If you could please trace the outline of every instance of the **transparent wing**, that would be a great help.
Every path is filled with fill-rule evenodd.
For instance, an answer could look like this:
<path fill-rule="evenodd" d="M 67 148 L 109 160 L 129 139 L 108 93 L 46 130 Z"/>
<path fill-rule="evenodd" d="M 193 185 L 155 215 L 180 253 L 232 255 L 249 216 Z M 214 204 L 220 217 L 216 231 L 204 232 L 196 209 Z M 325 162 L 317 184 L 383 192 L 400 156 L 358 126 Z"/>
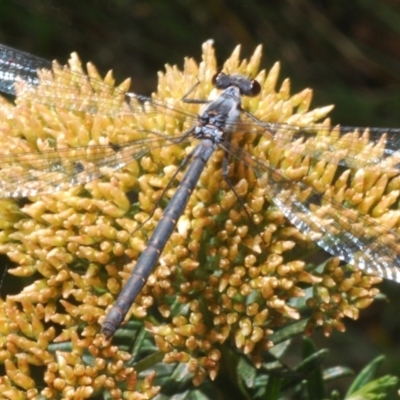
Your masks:
<path fill-rule="evenodd" d="M 47 105 L 56 108 L 66 108 L 70 110 L 104 114 L 150 114 L 185 119 L 194 124 L 198 115 L 191 113 L 178 106 L 183 103 L 178 99 L 173 103 L 161 102 L 148 97 L 126 92 L 125 88 L 113 88 L 113 81 L 103 81 L 94 70 L 89 71 L 89 76 L 83 73 L 79 65 L 74 69 L 61 67 L 48 61 L 24 52 L 0 45 L 0 90 L 13 95 L 20 79 L 29 85 L 20 85 L 25 94 L 31 92 L 31 102 Z M 338 127 L 333 129 L 325 125 L 313 125 L 309 127 L 303 127 L 260 121 L 253 117 L 244 119 L 240 131 L 256 133 L 260 136 L 265 136 L 274 143 L 269 149 L 270 164 L 274 167 L 274 159 L 278 159 L 277 155 L 286 152 L 301 156 L 308 155 L 314 159 L 353 168 L 366 168 L 384 171 L 388 174 L 393 175 L 399 173 L 400 157 L 400 130 L 386 128 Z M 40 73 L 40 86 L 37 74 L 40 69 L 48 70 Z"/>
<path fill-rule="evenodd" d="M 7 93 L 13 95 L 15 94 L 15 82 L 20 78 L 29 83 L 35 85 L 39 83 L 37 72 L 38 69 L 44 69 L 51 70 L 52 66 L 52 63 L 48 61 L 24 52 L 2 45 L 0 45 L 0 92 Z"/>
<path fill-rule="evenodd" d="M 118 145 L 101 145 L 41 151 L 43 152 L 17 153 L 0 156 L 0 198 L 15 198 L 26 197 L 66 190 L 77 185 L 81 185 L 118 170 L 139 159 L 153 149 L 174 144 L 173 137 L 169 139 L 144 139 Z"/>
<path fill-rule="evenodd" d="M 346 196 L 346 191 L 330 186 L 328 182 L 319 190 L 314 188 L 320 186 L 318 180 L 310 179 L 306 172 L 296 178 L 293 170 L 272 166 L 268 160 L 264 160 L 250 156 L 237 147 L 228 146 L 227 151 L 236 158 L 244 160 L 246 164 L 255 171 L 261 185 L 266 191 L 267 198 L 279 208 L 292 224 L 309 237 L 324 250 L 346 262 L 356 266 L 363 271 L 388 279 L 400 282 L 400 235 L 397 226 L 400 219 L 399 211 L 388 209 L 398 197 L 398 193 L 390 200 L 389 194 L 385 200 L 386 213 L 382 212 L 375 217 L 364 215 L 357 210 L 357 205 L 350 202 Z M 362 199 L 369 201 L 367 196 L 379 191 L 372 186 Z M 376 201 L 371 203 L 371 208 L 377 205 Z"/>
<path fill-rule="evenodd" d="M 274 203 L 278 206 L 287 218 L 301 231 L 306 234 L 317 244 L 331 254 L 338 257 L 342 260 L 356 266 L 363 271 L 388 279 L 400 282 L 400 234 L 382 224 L 379 219 L 375 219 L 366 215 L 362 215 L 353 209 L 348 208 L 326 195 L 312 191 L 307 199 L 302 192 L 303 188 L 307 193 L 307 185 L 301 184 L 296 185 L 286 180 L 276 181 L 268 173 L 262 180 L 263 184 Z"/>
<path fill-rule="evenodd" d="M 266 128 L 273 133 L 275 148 L 280 151 L 287 151 L 294 154 L 308 155 L 315 159 L 344 166 L 350 168 L 385 169 L 386 172 L 395 174 L 399 172 L 398 165 L 400 161 L 400 129 L 386 128 L 377 128 L 353 127 L 347 126 L 331 128 L 320 125 L 315 125 L 308 128 L 298 128 L 286 125 L 274 125 Z"/>
<path fill-rule="evenodd" d="M 84 74 L 79 64 L 75 69 L 65 68 L 24 52 L 0 45 L 0 91 L 15 94 L 15 84 L 24 94 L 24 98 L 36 103 L 56 108 L 66 108 L 74 111 L 110 115 L 136 115 L 169 116 L 187 121 L 189 125 L 195 123 L 199 110 L 198 105 L 186 104 L 179 99 L 172 99 L 167 103 L 149 97 L 127 92 L 125 86 L 115 88 L 113 79 L 103 80 L 94 69 L 89 71 L 89 75 Z M 389 173 L 398 173 L 400 162 L 400 129 L 385 128 L 341 127 L 332 128 L 323 124 L 304 127 L 287 124 L 268 122 L 254 118 L 244 118 L 240 131 L 255 132 L 259 135 L 266 135 L 272 138 L 277 151 L 289 151 L 294 154 L 307 155 L 315 159 L 327 161 L 351 168 L 383 168 Z M 18 85 L 19 80 L 25 81 L 29 85 Z M 39 72 L 40 82 L 39 87 L 38 69 L 48 70 Z M 192 84 L 188 84 L 187 90 L 191 89 Z M 197 107 L 196 112 L 190 112 Z"/>
<path fill-rule="evenodd" d="M 88 63 L 88 75 L 84 73 L 79 60 L 74 57 L 71 67 L 62 67 L 57 62 L 53 63 L 35 56 L 0 44 L 0 92 L 23 97 L 24 101 L 31 101 L 37 104 L 43 104 L 49 107 L 60 108 L 81 112 L 114 116 L 118 116 L 137 114 L 158 114 L 178 116 L 195 120 L 197 114 L 189 113 L 175 104 L 163 103 L 149 97 L 127 92 L 128 87 L 126 82 L 119 87 L 114 87 L 115 81 L 109 73 L 103 81 L 94 66 Z"/>

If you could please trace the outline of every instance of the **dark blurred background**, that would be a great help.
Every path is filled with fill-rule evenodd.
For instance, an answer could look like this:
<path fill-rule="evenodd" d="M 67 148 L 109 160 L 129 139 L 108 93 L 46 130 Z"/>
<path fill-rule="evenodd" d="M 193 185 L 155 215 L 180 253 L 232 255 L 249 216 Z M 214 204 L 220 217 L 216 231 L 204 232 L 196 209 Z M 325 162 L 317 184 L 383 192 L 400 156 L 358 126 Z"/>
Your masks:
<path fill-rule="evenodd" d="M 0 0 L 0 42 L 48 59 L 57 59 L 64 63 L 71 51 L 77 51 L 83 60 L 94 62 L 103 73 L 112 67 L 117 78 L 133 77 L 133 90 L 147 95 L 156 88 L 156 73 L 166 63 L 182 65 L 184 55 L 200 58 L 202 42 L 210 38 L 214 39 L 220 63 L 226 58 L 237 44 L 242 44 L 243 56 L 249 56 L 257 44 L 262 43 L 264 47 L 263 67 L 268 68 L 278 59 L 282 64 L 282 77 L 291 77 L 293 92 L 309 86 L 315 91 L 314 107 L 334 103 L 333 122 L 342 124 L 400 127 L 400 2 L 393 0 L 321 0 L 317 1 L 305 0 L 137 0 Z M 332 339 L 326 341 L 320 333 L 313 336 L 320 346 L 329 346 L 332 352 L 326 365 L 343 364 L 358 370 L 375 356 L 382 353 L 387 355 L 386 371 L 400 376 L 400 285 L 384 283 L 381 290 L 388 294 L 389 303 L 382 301 L 365 311 L 359 321 L 348 323 L 347 334 L 334 334 Z"/>
<path fill-rule="evenodd" d="M 224 60 L 238 43 L 242 45 L 244 55 L 248 56 L 259 42 L 264 45 L 264 67 L 269 68 L 276 59 L 282 62 L 283 76 L 291 76 L 294 90 L 308 86 L 315 89 L 315 105 L 335 103 L 334 120 L 341 123 L 386 126 L 398 126 L 398 111 L 400 103 L 400 2 L 393 0 L 314 1 L 306 0 L 173 0 L 84 0 L 0 0 L 0 42 L 52 60 L 56 58 L 64 63 L 71 51 L 77 51 L 85 61 L 93 61 L 103 71 L 113 68 L 118 78 L 134 77 L 134 91 L 149 94 L 155 87 L 156 73 L 166 63 L 181 64 L 184 56 L 199 56 L 201 42 L 214 37 L 220 61 Z"/>

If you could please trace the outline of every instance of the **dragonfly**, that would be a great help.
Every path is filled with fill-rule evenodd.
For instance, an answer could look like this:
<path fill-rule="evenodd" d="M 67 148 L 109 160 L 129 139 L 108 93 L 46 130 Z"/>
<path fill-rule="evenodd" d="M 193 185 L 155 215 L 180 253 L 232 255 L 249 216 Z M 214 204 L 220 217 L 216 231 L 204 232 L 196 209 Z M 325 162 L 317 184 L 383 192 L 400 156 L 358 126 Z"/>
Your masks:
<path fill-rule="evenodd" d="M 50 86 L 46 94 L 35 93 L 32 100 L 37 103 L 87 113 L 120 113 L 124 115 L 169 115 L 191 121 L 192 126 L 179 136 L 151 131 L 149 137 L 122 143 L 64 149 L 55 149 L 19 154 L 0 152 L 0 198 L 20 198 L 67 190 L 116 171 L 139 159 L 151 150 L 164 145 L 194 141 L 199 142 L 178 169 L 187 171 L 137 262 L 132 274 L 104 321 L 102 331 L 107 338 L 111 337 L 121 324 L 135 299 L 142 289 L 156 264 L 190 197 L 209 158 L 218 148 L 224 152 L 222 175 L 228 181 L 228 164 L 230 159 L 238 160 L 254 171 L 260 186 L 265 189 L 266 197 L 279 208 L 291 223 L 327 252 L 370 274 L 400 282 L 400 254 L 399 211 L 394 208 L 398 195 L 396 176 L 400 176 L 400 130 L 389 128 L 336 127 L 314 124 L 310 127 L 265 121 L 254 116 L 242 107 L 242 98 L 256 96 L 260 93 L 260 83 L 242 75 L 231 75 L 221 72 L 212 80 L 220 93 L 215 100 L 190 99 L 186 97 L 182 101 L 204 103 L 204 110 L 198 114 L 192 114 L 153 98 L 121 90 L 124 106 L 117 111 L 113 102 L 100 109 L 93 92 L 71 96 L 62 105 L 58 105 L 63 89 L 59 82 L 56 95 L 51 91 L 52 80 L 46 81 L 45 75 L 38 77 L 38 70 L 52 71 L 52 62 L 0 44 L 0 92 L 13 95 L 17 83 L 23 80 L 25 90 L 32 90 L 39 85 Z M 231 139 L 236 131 L 255 134 L 269 146 L 264 155 L 249 153 Z M 318 165 L 345 168 L 349 174 L 340 178 L 333 194 L 331 181 L 320 182 L 321 173 L 317 174 Z M 354 175 L 366 173 L 373 177 L 366 183 L 365 196 L 361 196 L 358 185 L 341 190 L 350 174 Z M 77 82 L 87 83 L 106 93 L 109 89 L 106 83 L 76 72 Z M 378 206 L 383 207 L 379 200 L 383 195 L 387 213 L 367 213 Z M 279 156 L 291 161 L 296 168 L 285 167 Z M 389 185 L 396 187 L 391 196 L 384 196 Z M 65 82 L 65 93 L 70 93 L 69 82 Z M 17 168 L 21 161 L 30 168 Z"/>

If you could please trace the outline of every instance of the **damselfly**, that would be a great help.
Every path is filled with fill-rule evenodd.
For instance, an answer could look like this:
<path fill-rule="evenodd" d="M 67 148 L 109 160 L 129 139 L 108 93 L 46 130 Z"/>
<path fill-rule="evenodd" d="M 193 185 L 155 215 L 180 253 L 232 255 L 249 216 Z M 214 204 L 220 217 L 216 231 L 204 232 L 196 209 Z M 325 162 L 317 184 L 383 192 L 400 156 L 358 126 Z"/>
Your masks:
<path fill-rule="evenodd" d="M 36 104 L 77 112 L 125 117 L 170 117 L 182 122 L 181 127 L 191 124 L 178 135 L 160 130 L 137 128 L 140 138 L 118 143 L 61 148 L 56 145 L 37 152 L 21 152 L 14 149 L 3 149 L 0 155 L 0 197 L 7 198 L 29 197 L 69 189 L 118 170 L 159 147 L 200 140 L 200 144 L 184 159 L 181 169 L 190 163 L 182 182 L 137 264 L 131 277 L 104 323 L 103 332 L 109 337 L 117 329 L 156 263 L 208 160 L 218 146 L 224 153 L 221 179 L 227 176 L 229 160 L 237 160 L 254 172 L 267 198 L 277 205 L 290 222 L 328 252 L 366 272 L 400 282 L 400 213 L 395 206 L 399 195 L 399 129 L 342 127 L 331 128 L 326 124 L 306 124 L 307 115 L 297 121 L 280 122 L 267 120 L 259 104 L 259 113 L 254 115 L 241 109 L 241 95 L 257 95 L 258 83 L 242 76 L 221 74 L 216 77 L 216 88 L 224 90 L 215 100 L 208 100 L 204 111 L 197 116 L 170 103 L 116 89 L 117 96 L 110 97 L 111 87 L 92 76 L 88 77 L 79 72 L 73 72 L 64 80 L 62 70 L 55 68 L 54 73 L 58 79 L 55 87 L 50 63 L 40 58 L 0 45 L 0 90 L 13 95 L 16 83 L 24 98 Z M 241 144 L 243 137 L 248 137 L 246 149 Z M 264 108 L 268 109 L 268 97 L 264 94 Z M 37 69 L 48 69 L 38 78 Z"/>

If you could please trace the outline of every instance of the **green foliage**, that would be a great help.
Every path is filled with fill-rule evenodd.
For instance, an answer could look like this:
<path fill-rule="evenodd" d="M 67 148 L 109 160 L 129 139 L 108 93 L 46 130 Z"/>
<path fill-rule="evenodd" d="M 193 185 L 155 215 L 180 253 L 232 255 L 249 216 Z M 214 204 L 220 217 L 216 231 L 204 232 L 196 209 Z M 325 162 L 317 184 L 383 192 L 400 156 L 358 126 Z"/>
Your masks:
<path fill-rule="evenodd" d="M 247 357 L 241 353 L 233 351 L 229 346 L 225 345 L 221 348 L 225 361 L 221 367 L 218 378 L 214 382 L 207 380 L 199 387 L 194 387 L 191 381 L 192 377 L 184 364 L 168 364 L 161 362 L 161 355 L 151 343 L 144 330 L 136 331 L 140 326 L 130 323 L 123 332 L 119 332 L 114 341 L 121 343 L 121 348 L 134 352 L 138 358 L 149 354 L 132 366 L 140 372 L 139 377 L 144 377 L 151 371 L 156 371 L 155 385 L 161 386 L 161 393 L 157 396 L 157 400 L 167 400 L 173 396 L 177 400 L 189 399 L 194 400 L 223 400 L 227 399 L 248 400 L 266 399 L 271 400 L 375 400 L 388 399 L 395 395 L 399 379 L 392 375 L 379 376 L 379 370 L 385 361 L 383 356 L 378 357 L 369 363 L 353 380 L 346 394 L 337 389 L 338 383 L 342 389 L 343 379 L 354 376 L 354 372 L 346 366 L 339 366 L 324 368 L 323 363 L 329 353 L 328 349 L 317 349 L 311 339 L 304 337 L 301 341 L 301 358 L 289 367 L 286 360 L 294 353 L 299 342 L 299 336 L 304 326 L 304 322 L 300 321 L 277 332 L 274 337 L 279 337 L 283 340 L 264 354 L 264 358 L 260 368 L 255 368 Z M 137 339 L 128 340 L 133 337 Z"/>

